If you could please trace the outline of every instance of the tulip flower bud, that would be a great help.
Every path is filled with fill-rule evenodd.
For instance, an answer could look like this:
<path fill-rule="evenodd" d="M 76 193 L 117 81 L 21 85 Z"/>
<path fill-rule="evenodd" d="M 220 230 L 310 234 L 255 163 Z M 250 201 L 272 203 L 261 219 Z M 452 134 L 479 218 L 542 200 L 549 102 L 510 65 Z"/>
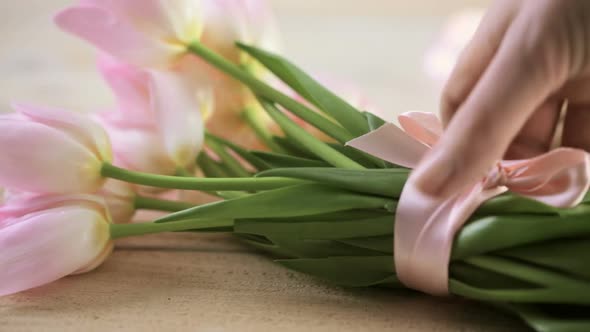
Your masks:
<path fill-rule="evenodd" d="M 99 68 L 107 82 L 111 87 L 118 101 L 117 111 L 100 114 L 99 118 L 107 130 L 112 141 L 117 163 L 121 161 L 121 166 L 140 171 L 168 175 L 174 174 L 177 169 L 192 168 L 203 141 L 204 132 L 202 118 L 209 110 L 212 98 L 208 94 L 208 89 L 201 87 L 194 77 L 179 71 L 167 71 L 143 70 L 118 61 L 111 57 L 102 56 L 99 61 Z"/>
<path fill-rule="evenodd" d="M 0 276 L 0 296 L 15 293 L 46 284 L 68 275 L 86 272 L 96 267 L 106 259 L 114 247 L 110 237 L 108 213 L 101 201 L 92 196 L 78 195 L 76 196 L 43 196 L 21 197 L 10 200 L 0 208 Z"/>
<path fill-rule="evenodd" d="M 120 0 L 114 1 L 92 0 L 85 0 L 65 9 L 56 15 L 55 22 L 60 28 L 92 43 L 99 49 L 129 63 L 141 66 L 167 68 L 186 52 L 186 48 L 189 43 L 200 38 L 202 31 L 202 19 L 201 2 L 193 0 L 177 0 L 173 1 L 157 0 Z"/>
<path fill-rule="evenodd" d="M 272 52 L 278 52 L 280 41 L 277 24 L 273 13 L 266 0 L 203 0 L 204 28 L 202 39 L 202 43 L 234 63 L 243 65 L 247 67 L 251 66 L 255 61 L 239 50 L 235 45 L 236 41 L 256 46 Z"/>
<path fill-rule="evenodd" d="M 17 104 L 13 106 L 19 113 L 0 116 L 0 181 L 6 188 L 41 193 L 93 193 L 102 186 L 103 179 L 100 173 L 102 164 L 111 160 L 111 152 L 109 140 L 103 129 L 84 115 L 62 111 Z"/>

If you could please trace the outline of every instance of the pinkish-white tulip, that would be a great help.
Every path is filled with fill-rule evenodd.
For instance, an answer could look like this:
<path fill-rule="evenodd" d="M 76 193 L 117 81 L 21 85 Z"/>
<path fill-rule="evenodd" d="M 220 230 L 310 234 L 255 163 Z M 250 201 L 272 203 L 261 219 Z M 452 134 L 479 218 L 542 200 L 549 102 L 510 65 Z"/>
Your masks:
<path fill-rule="evenodd" d="M 77 4 L 70 6 L 56 15 L 55 22 L 62 29 L 88 41 L 101 50 L 127 62 L 142 66 L 159 67 L 167 67 L 174 62 L 186 52 L 187 45 L 201 37 L 203 23 L 201 1 L 191 0 L 80 0 Z"/>
<path fill-rule="evenodd" d="M 203 0 L 204 26 L 202 40 L 203 44 L 221 54 L 231 61 L 244 65 L 249 65 L 252 61 L 234 45 L 238 41 L 248 44 L 273 52 L 279 52 L 280 38 L 274 13 L 266 0 Z"/>
<path fill-rule="evenodd" d="M 110 234 L 108 213 L 100 200 L 92 196 L 78 195 L 76 196 L 23 196 L 7 201 L 0 209 L 0 281 L 0 296 L 16 293 L 52 282 L 68 275 L 87 272 L 97 267 L 108 257 L 113 247 Z"/>
<path fill-rule="evenodd" d="M 113 143 L 116 163 L 120 162 L 121 166 L 140 171 L 161 174 L 172 174 L 179 168 L 192 168 L 202 145 L 204 136 L 203 118 L 210 111 L 212 100 L 209 89 L 204 87 L 192 75 L 170 70 L 144 70 L 118 61 L 111 57 L 103 56 L 99 62 L 100 70 L 116 96 L 118 106 L 115 111 L 100 114 L 99 116 Z"/>
<path fill-rule="evenodd" d="M 102 187 L 103 179 L 100 173 L 103 163 L 111 161 L 111 150 L 107 135 L 99 125 L 82 114 L 19 104 L 15 104 L 14 108 L 19 113 L 0 115 L 0 182 L 5 188 L 41 193 L 91 193 Z"/>

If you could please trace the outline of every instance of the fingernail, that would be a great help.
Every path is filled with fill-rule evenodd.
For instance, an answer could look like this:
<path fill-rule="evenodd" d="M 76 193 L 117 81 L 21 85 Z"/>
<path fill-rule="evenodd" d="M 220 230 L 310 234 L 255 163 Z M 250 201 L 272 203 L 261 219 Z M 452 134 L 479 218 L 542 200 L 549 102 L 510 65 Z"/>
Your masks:
<path fill-rule="evenodd" d="M 412 181 L 416 188 L 424 194 L 437 197 L 446 195 L 451 190 L 450 185 L 454 180 L 456 173 L 456 169 L 454 161 L 443 156 L 435 149 L 421 162 L 417 169 L 415 169 L 412 175 Z"/>

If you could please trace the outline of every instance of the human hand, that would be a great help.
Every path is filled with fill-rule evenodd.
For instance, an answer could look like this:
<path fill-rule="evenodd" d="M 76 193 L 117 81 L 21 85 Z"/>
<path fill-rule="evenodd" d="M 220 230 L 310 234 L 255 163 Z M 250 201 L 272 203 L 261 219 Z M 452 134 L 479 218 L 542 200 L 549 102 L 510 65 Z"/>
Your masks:
<path fill-rule="evenodd" d="M 590 150 L 590 1 L 584 0 L 497 0 L 488 11 L 474 37 L 461 56 L 443 92 L 441 104 L 441 111 L 446 130 L 441 140 L 415 171 L 410 179 L 423 193 L 435 196 L 445 196 L 481 179 L 494 164 L 502 158 L 513 159 L 529 158 L 546 152 L 550 147 L 564 100 L 568 100 L 568 110 L 565 119 L 562 145 Z"/>

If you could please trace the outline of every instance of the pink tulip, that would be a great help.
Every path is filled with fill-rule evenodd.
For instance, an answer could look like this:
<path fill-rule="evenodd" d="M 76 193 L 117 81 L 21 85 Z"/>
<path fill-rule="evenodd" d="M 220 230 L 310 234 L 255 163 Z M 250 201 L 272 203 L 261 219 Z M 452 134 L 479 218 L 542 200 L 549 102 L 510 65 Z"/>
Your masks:
<path fill-rule="evenodd" d="M 108 179 L 105 184 L 98 193 L 104 200 L 110 215 L 113 222 L 118 224 L 127 223 L 131 221 L 136 211 L 135 206 L 135 200 L 136 194 L 132 185 L 122 181 L 112 179 Z"/>
<path fill-rule="evenodd" d="M 113 112 L 104 113 L 99 115 L 112 140 L 116 159 L 122 166 L 141 171 L 162 174 L 172 174 L 179 168 L 191 168 L 203 143 L 204 133 L 202 115 L 209 112 L 211 100 L 208 89 L 201 86 L 194 76 L 175 71 L 142 70 L 115 60 L 116 59 L 104 55 L 99 62 L 99 68 L 112 89 L 118 101 L 118 109 Z"/>
<path fill-rule="evenodd" d="M 127 62 L 142 66 L 167 67 L 186 52 L 186 45 L 200 38 L 202 31 L 202 12 L 200 6 L 200 1 L 190 0 L 176 0 L 172 1 L 156 0 L 80 0 L 77 4 L 65 9 L 56 15 L 55 22 L 60 28 L 92 43 L 99 49 Z"/>
<path fill-rule="evenodd" d="M 0 208 L 0 276 L 0 296 L 12 294 L 49 283 L 68 275 L 82 273 L 92 270 L 102 263 L 112 251 L 113 245 L 110 236 L 108 214 L 100 201 L 91 196 L 77 195 L 79 196 L 43 196 L 21 197 L 9 201 Z"/>
<path fill-rule="evenodd" d="M 90 193 L 95 191 L 104 183 L 100 171 L 103 163 L 111 161 L 111 152 L 109 140 L 103 129 L 84 115 L 57 110 L 17 104 L 13 106 L 19 113 L 0 116 L 0 181 L 6 188 L 41 193 Z"/>
<path fill-rule="evenodd" d="M 203 0 L 204 28 L 202 39 L 203 44 L 236 63 L 247 65 L 250 59 L 244 56 L 235 45 L 236 40 L 274 52 L 279 50 L 280 39 L 277 24 L 273 12 L 266 0 Z"/>

